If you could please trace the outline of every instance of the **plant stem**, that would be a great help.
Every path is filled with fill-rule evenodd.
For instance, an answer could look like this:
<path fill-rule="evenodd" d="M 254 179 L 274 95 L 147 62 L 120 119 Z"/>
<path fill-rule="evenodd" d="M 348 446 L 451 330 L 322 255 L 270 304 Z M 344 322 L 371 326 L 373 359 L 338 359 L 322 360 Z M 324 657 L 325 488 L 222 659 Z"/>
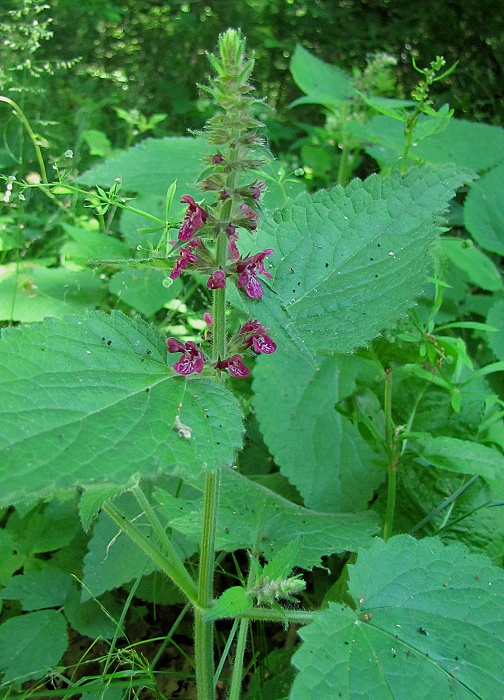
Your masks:
<path fill-rule="evenodd" d="M 161 552 L 131 523 L 130 523 L 112 503 L 108 502 L 104 504 L 103 509 L 125 533 L 132 541 L 136 543 L 153 562 L 178 586 L 188 599 L 194 606 L 198 606 L 198 591 L 194 582 L 179 559 L 173 562 L 171 561 Z"/>
<path fill-rule="evenodd" d="M 37 159 L 39 165 L 41 178 L 44 183 L 47 183 L 47 176 L 41 150 L 35 134 L 32 129 L 22 110 L 14 101 L 7 97 L 0 95 L 0 101 L 7 103 L 12 107 L 16 114 L 28 133 L 34 147 Z"/>
<path fill-rule="evenodd" d="M 393 528 L 394 515 L 395 511 L 398 455 L 392 419 L 392 376 L 391 371 L 387 369 L 385 372 L 385 388 L 384 401 L 385 423 L 385 434 L 388 453 L 387 497 L 387 504 L 383 532 L 383 539 L 386 541 L 391 535 Z"/>
<path fill-rule="evenodd" d="M 217 516 L 220 475 L 218 468 L 215 472 L 207 471 L 205 477 L 205 485 L 203 507 L 203 522 L 200 551 L 197 606 L 194 611 L 195 621 L 195 632 L 194 645 L 197 692 L 198 700 L 214 700 L 215 696 L 214 685 L 213 633 L 214 627 L 213 621 L 206 621 L 204 617 L 213 600 L 213 583 L 215 548 L 215 535 Z"/>
<path fill-rule="evenodd" d="M 230 691 L 229 696 L 229 700 L 239 700 L 242 684 L 243 666 L 244 656 L 250 621 L 248 618 L 241 618 L 240 623 L 235 657 L 235 661 L 233 668 Z M 251 589 L 255 577 L 255 573 L 252 567 L 250 567 L 248 577 L 247 588 Z"/>

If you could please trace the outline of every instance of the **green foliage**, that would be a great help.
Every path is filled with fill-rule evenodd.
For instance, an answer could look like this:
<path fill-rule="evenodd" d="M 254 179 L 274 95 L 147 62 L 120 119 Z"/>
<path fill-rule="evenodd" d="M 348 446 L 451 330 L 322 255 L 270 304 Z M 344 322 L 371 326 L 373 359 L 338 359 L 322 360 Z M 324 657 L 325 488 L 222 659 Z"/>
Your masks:
<path fill-rule="evenodd" d="M 10 358 L 1 361 L 6 370 L 3 375 L 3 420 L 9 429 L 3 434 L 1 478 L 4 504 L 36 498 L 80 485 L 112 483 L 127 488 L 138 475 L 153 477 L 170 464 L 174 474 L 197 474 L 205 464 L 210 468 L 229 463 L 241 440 L 240 413 L 235 400 L 228 390 L 211 382 L 200 383 L 194 391 L 166 365 L 164 340 L 155 329 L 139 319 L 132 321 L 118 313 L 111 316 L 96 311 L 84 316 L 49 320 L 43 325 L 5 331 L 2 349 Z M 191 428 L 194 436 L 188 440 L 180 437 L 173 426 L 177 415 Z M 96 370 L 100 374 L 102 385 L 96 385 Z M 83 443 L 86 447 L 86 458 L 82 452 Z"/>
<path fill-rule="evenodd" d="M 355 603 L 355 609 L 334 604 L 316 615 L 314 623 L 300 632 L 304 643 L 292 660 L 300 671 L 293 684 L 291 700 L 326 697 L 393 698 L 399 700 L 410 696 L 416 684 L 433 699 L 481 697 L 486 698 L 498 697 L 502 692 L 502 678 L 494 670 L 501 667 L 504 653 L 502 630 L 502 570 L 492 567 L 485 557 L 469 555 L 461 545 L 444 547 L 436 539 L 417 541 L 406 536 L 398 536 L 386 543 L 378 539 L 368 551 L 359 553 L 357 564 L 350 566 L 349 589 Z"/>
<path fill-rule="evenodd" d="M 394 30 L 378 45 L 366 59 L 356 48 L 368 30 L 340 32 L 346 16 L 360 26 L 353 1 L 339 6 L 336 35 L 333 3 L 294 4 L 253 0 L 227 6 L 226 21 L 268 19 L 251 27 L 257 81 L 279 108 L 276 118 L 248 92 L 251 67 L 239 30 L 222 34 L 211 66 L 218 72 L 200 99 L 188 81 L 203 59 L 194 47 L 213 45 L 221 10 L 210 0 L 204 14 L 190 4 L 122 3 L 121 8 L 89 0 L 63 0 L 56 9 L 16 0 L 5 32 L 4 91 L 23 93 L 19 104 L 1 96 L 7 114 L 0 166 L 7 173 L 0 217 L 1 422 L 0 441 L 0 668 L 8 697 L 54 694 L 53 678 L 69 686 L 62 693 L 111 698 L 180 693 L 171 683 L 196 675 L 200 700 L 213 699 L 216 680 L 238 700 L 248 647 L 252 653 L 245 696 L 251 698 L 413 697 L 494 699 L 502 694 L 502 601 L 503 562 L 504 328 L 502 253 L 504 130 L 452 117 L 446 94 L 456 92 L 465 51 L 452 58 L 448 43 L 398 60 L 392 56 Z M 193 208 L 202 218 L 193 233 L 209 241 L 194 272 L 181 265 L 179 279 L 170 277 L 185 240 L 172 241 Z M 181 377 L 167 360 L 166 336 L 187 350 L 202 342 L 205 363 L 201 376 Z M 84 60 L 64 75 L 53 74 L 49 18 L 61 50 L 61 68 L 80 47 Z M 273 275 L 255 299 L 234 284 L 245 272 Z M 238 350 L 245 353 L 249 380 L 224 374 L 222 360 Z M 300 642 L 270 634 L 271 623 L 302 625 Z M 203 131 L 187 137 L 185 127 L 200 128 L 211 113 L 208 95 L 218 97 L 219 110 Z M 302 27 L 325 26 L 315 55 L 310 38 Z M 212 289 L 207 276 L 223 269 L 227 286 Z M 420 35 L 438 9 L 423 6 Z M 260 248 L 268 253 L 266 269 L 250 261 Z M 237 258 L 225 250 L 239 229 Z M 182 209 L 180 195 L 193 196 L 199 204 Z M 372 25 L 378 9 L 370 0 L 365 19 Z M 185 640 L 195 634 L 194 660 L 185 650 Z M 249 336 L 240 331 L 247 317 L 257 332 Z M 397 56 L 413 29 L 403 26 Z M 263 145 L 263 136 L 279 151 L 277 161 Z M 95 35 L 92 56 L 81 35 Z M 267 635 L 250 620 L 268 620 Z M 81 649 L 76 663 L 71 655 L 76 637 Z M 222 651 L 214 681 L 213 657 Z M 36 84 L 49 91 L 42 104 Z M 100 661 L 99 676 L 87 659 Z"/>

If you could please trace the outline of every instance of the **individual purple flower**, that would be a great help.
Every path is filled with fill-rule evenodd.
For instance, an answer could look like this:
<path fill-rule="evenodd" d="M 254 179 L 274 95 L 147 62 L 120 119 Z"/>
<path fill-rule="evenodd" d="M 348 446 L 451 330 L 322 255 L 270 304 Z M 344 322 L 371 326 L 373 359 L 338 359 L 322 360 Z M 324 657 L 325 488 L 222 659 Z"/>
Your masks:
<path fill-rule="evenodd" d="M 169 353 L 181 352 L 183 353 L 179 360 L 173 365 L 173 369 L 178 373 L 182 375 L 188 375 L 194 372 L 201 373 L 204 365 L 204 357 L 202 352 L 194 342 L 190 341 L 183 343 L 172 337 L 166 339 L 167 349 Z"/>
<path fill-rule="evenodd" d="M 224 159 L 222 155 L 220 153 L 216 153 L 216 154 L 212 156 L 211 161 L 214 164 L 220 164 L 222 163 Z"/>
<path fill-rule="evenodd" d="M 217 363 L 216 366 L 219 369 L 226 369 L 234 376 L 238 378 L 242 378 L 247 376 L 250 372 L 249 368 L 242 362 L 242 355 L 236 354 L 231 357 Z"/>
<path fill-rule="evenodd" d="M 258 299 L 262 297 L 263 291 L 262 286 L 257 277 L 258 273 L 263 274 L 272 280 L 272 275 L 264 269 L 263 260 L 269 255 L 274 252 L 274 249 L 267 249 L 236 263 L 236 270 L 239 276 L 237 282 L 238 287 L 244 287 L 248 296 L 253 299 Z"/>
<path fill-rule="evenodd" d="M 207 282 L 207 287 L 211 289 L 220 289 L 225 287 L 226 281 L 226 275 L 224 271 L 220 269 L 216 269 L 210 277 Z"/>
<path fill-rule="evenodd" d="M 193 251 L 196 249 L 202 250 L 202 244 L 200 238 L 194 238 L 188 242 L 186 246 L 179 249 L 179 254 L 172 271 L 170 274 L 170 278 L 174 280 L 178 278 L 183 270 L 187 269 L 190 264 L 196 263 L 199 259 L 198 255 Z"/>
<path fill-rule="evenodd" d="M 240 209 L 245 219 L 242 223 L 242 225 L 252 231 L 256 231 L 258 224 L 258 217 L 257 213 L 246 204 L 241 204 Z"/>
<path fill-rule="evenodd" d="M 267 334 L 267 330 L 259 321 L 250 319 L 240 329 L 239 333 L 247 336 L 244 340 L 245 344 L 245 349 L 252 346 L 255 352 L 258 353 L 271 354 L 277 349 L 277 345 Z"/>
<path fill-rule="evenodd" d="M 237 231 L 235 227 L 231 224 L 226 227 L 226 233 L 229 239 L 228 252 L 228 257 L 232 260 L 237 260 L 240 258 L 240 254 L 236 244 L 239 236 Z"/>
<path fill-rule="evenodd" d="M 178 239 L 184 241 L 191 239 L 195 232 L 201 228 L 208 217 L 208 213 L 196 203 L 194 199 L 189 195 L 183 195 L 181 201 L 189 205 L 184 217 L 181 227 L 178 234 Z"/>

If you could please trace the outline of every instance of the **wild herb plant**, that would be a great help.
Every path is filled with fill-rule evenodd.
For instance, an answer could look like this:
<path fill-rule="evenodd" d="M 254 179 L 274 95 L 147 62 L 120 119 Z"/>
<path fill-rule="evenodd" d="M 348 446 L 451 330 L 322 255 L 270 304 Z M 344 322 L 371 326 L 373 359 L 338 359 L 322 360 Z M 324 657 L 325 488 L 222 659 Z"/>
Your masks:
<path fill-rule="evenodd" d="M 0 663 L 5 670 L 2 686 L 15 698 L 23 681 L 60 677 L 67 685 L 60 695 L 93 694 L 98 697 L 137 697 L 144 686 L 156 691 L 156 664 L 190 608 L 194 626 L 194 670 L 199 700 L 214 698 L 217 684 L 233 699 L 240 697 L 252 621 L 302 626 L 291 668 L 291 648 L 265 659 L 275 677 L 263 683 L 259 672 L 250 681 L 246 697 L 335 698 L 495 698 L 502 695 L 503 623 L 504 575 L 481 551 L 502 565 L 501 400 L 487 381 L 503 370 L 502 345 L 483 355 L 467 332 L 490 335 L 499 324 L 459 320 L 465 283 L 478 277 L 495 318 L 502 307 L 502 283 L 491 258 L 454 238 L 444 238 L 434 253 L 454 193 L 474 180 L 472 171 L 444 160 L 396 167 L 393 172 L 310 194 L 288 195 L 288 181 L 272 171 L 250 79 L 253 67 L 240 32 L 229 30 L 220 36 L 218 53 L 209 57 L 214 74 L 206 89 L 218 106 L 202 136 L 146 141 L 104 165 L 115 173 L 87 199 L 97 214 L 98 230 L 73 223 L 63 225 L 72 243 L 61 249 L 73 262 L 101 259 L 101 271 L 132 265 L 134 274 L 160 267 L 155 294 L 169 295 L 194 276 L 202 291 L 184 328 L 167 333 L 136 315 L 92 310 L 3 331 L 0 347 L 2 369 L 1 500 L 4 509 L 2 592 L 7 611 L 0 628 Z M 136 595 L 185 603 L 153 661 L 146 663 L 127 638 L 126 615 Z M 158 196 L 177 173 L 185 183 L 179 217 L 172 182 L 161 215 L 146 214 L 152 229 L 139 234 L 125 228 L 123 242 L 111 236 L 111 214 L 121 208 L 129 218 L 142 213 L 120 188 Z M 76 677 L 60 668 L 69 623 L 84 636 L 106 640 L 101 675 Z M 254 426 L 251 408 L 280 474 L 260 476 L 247 459 Z M 59 169 L 60 182 L 36 185 L 57 199 L 104 175 L 97 169 L 73 182 Z M 112 278 L 119 276 L 134 309 L 142 288 L 121 268 Z M 130 584 L 122 610 L 109 591 Z M 34 275 L 18 293 L 41 297 Z M 126 258 L 140 239 L 140 255 L 156 240 L 149 257 Z M 362 147 L 373 152 L 372 125 Z M 383 139 L 393 152 L 396 142 L 385 129 Z M 431 293 L 423 293 L 434 260 Z M 196 186 L 191 180 L 202 161 L 205 165 Z M 249 444 L 241 453 L 246 421 Z M 73 507 L 78 490 L 78 519 Z"/>

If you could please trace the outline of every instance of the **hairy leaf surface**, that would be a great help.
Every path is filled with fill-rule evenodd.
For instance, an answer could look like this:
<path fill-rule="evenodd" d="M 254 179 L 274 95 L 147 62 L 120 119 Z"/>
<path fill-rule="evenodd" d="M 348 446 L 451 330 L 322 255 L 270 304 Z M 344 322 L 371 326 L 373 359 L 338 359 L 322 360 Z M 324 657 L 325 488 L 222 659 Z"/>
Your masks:
<path fill-rule="evenodd" d="M 360 550 L 356 565 L 350 566 L 350 592 L 355 601 L 356 609 L 330 603 L 328 609 L 316 614 L 314 623 L 299 631 L 304 643 L 292 660 L 299 671 L 290 696 L 291 700 L 334 698 L 369 700 L 405 700 L 415 688 L 415 698 L 434 700 L 492 700 L 504 695 L 504 683 L 501 671 L 504 663 L 504 571 L 492 566 L 486 557 L 469 554 L 463 545 L 444 546 L 435 537 L 419 541 L 402 534 L 385 542 L 377 539 L 369 551 Z"/>
<path fill-rule="evenodd" d="M 152 327 L 138 319 L 132 320 L 119 313 L 92 312 L 84 316 L 71 316 L 62 320 L 48 319 L 42 324 L 24 328 L 4 330 L 0 344 L 1 388 L 0 483 L 2 488 L 0 502 L 5 505 L 22 499 L 39 498 L 58 490 L 96 483 L 108 483 L 127 486 L 136 475 L 153 476 L 161 472 L 194 475 L 204 469 L 232 463 L 235 451 L 241 443 L 242 427 L 239 408 L 232 394 L 223 387 L 205 379 L 187 380 L 175 374 L 167 364 L 164 338 Z M 193 431 L 191 439 L 181 438 L 173 426 L 176 416 Z"/>

